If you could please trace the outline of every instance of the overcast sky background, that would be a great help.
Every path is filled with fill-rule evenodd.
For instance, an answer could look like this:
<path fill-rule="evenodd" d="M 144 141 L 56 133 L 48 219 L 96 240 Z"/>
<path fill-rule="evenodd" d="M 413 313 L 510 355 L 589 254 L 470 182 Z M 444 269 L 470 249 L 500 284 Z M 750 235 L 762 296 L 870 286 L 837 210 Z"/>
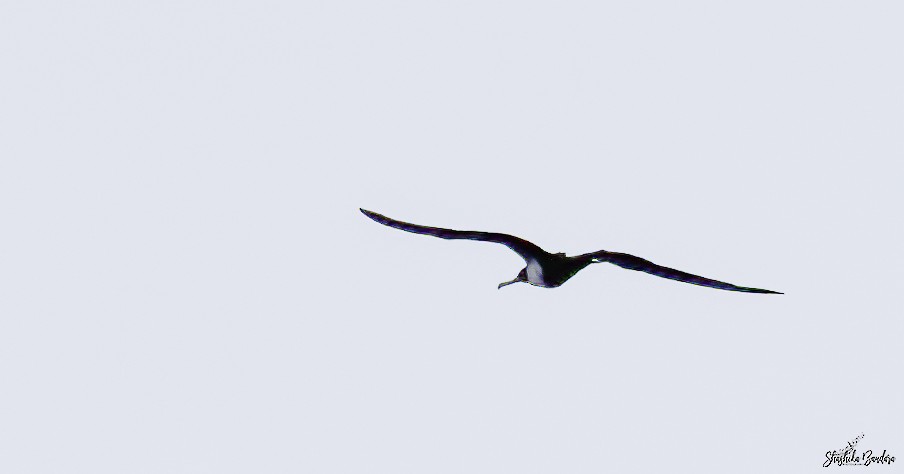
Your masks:
<path fill-rule="evenodd" d="M 0 387 L 0 471 L 14 473 L 380 473 L 819 472 L 826 453 L 865 433 L 859 447 L 898 456 L 895 465 L 869 469 L 898 471 L 904 459 L 902 350 L 904 94 L 904 5 L 893 1 L 626 2 L 174 1 L 153 2 L 35 1 L 0 4 Z M 605 265 L 592 265 L 559 289 L 496 285 L 516 276 L 524 261 L 501 245 L 433 239 L 382 227 L 357 212 L 359 207 L 420 224 L 514 233 L 554 252 L 622 251 L 708 277 L 787 293 L 757 296 L 695 287 Z"/>

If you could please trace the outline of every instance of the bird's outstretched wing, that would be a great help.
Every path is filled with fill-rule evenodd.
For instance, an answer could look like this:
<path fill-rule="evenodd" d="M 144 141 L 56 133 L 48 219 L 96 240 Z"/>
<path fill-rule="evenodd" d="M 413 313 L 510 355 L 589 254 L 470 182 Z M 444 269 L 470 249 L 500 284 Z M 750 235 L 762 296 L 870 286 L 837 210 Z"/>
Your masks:
<path fill-rule="evenodd" d="M 724 290 L 754 293 L 783 294 L 779 292 L 755 288 L 743 287 L 695 275 L 674 269 L 657 265 L 647 260 L 628 254 L 601 250 L 584 256 L 593 258 L 593 262 L 608 262 L 626 269 L 640 271 L 661 277 L 707 287 L 715 288 Z"/>
<path fill-rule="evenodd" d="M 395 220 L 371 211 L 360 209 L 363 214 L 375 221 L 384 225 L 409 232 L 434 236 L 445 239 L 464 239 L 493 242 L 503 244 L 520 255 L 526 261 L 530 259 L 535 259 L 546 252 L 536 245 L 523 239 L 508 234 L 473 231 L 464 231 L 418 225 Z"/>

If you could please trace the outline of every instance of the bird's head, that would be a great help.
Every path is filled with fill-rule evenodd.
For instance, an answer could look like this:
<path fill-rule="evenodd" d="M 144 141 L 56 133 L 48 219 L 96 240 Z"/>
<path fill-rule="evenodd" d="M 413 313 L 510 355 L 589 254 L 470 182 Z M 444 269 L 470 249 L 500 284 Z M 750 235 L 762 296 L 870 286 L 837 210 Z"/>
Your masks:
<path fill-rule="evenodd" d="M 519 273 L 516 278 L 510 281 L 504 282 L 499 284 L 498 289 L 500 289 L 505 286 L 515 283 L 522 282 L 527 282 L 528 280 L 526 270 L 527 270 L 525 266 Z"/>

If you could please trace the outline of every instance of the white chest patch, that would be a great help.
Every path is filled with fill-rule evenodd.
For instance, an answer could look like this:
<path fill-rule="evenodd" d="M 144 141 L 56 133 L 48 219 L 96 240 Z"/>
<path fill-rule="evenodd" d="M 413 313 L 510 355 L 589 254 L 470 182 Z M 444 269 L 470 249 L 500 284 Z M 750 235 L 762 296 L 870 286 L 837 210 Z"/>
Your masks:
<path fill-rule="evenodd" d="M 536 260 L 529 260 L 526 271 L 529 284 L 543 285 L 544 282 L 542 268 Z"/>

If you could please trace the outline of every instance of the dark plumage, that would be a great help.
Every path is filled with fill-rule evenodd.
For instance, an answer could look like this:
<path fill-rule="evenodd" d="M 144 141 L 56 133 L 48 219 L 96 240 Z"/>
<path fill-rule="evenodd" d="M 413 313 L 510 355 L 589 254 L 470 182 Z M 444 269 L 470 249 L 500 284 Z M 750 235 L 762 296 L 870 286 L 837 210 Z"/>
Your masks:
<path fill-rule="evenodd" d="M 499 287 L 518 282 L 527 282 L 535 286 L 554 288 L 560 286 L 579 271 L 592 263 L 608 262 L 623 268 L 644 272 L 661 277 L 707 287 L 739 292 L 777 294 L 782 293 L 769 290 L 739 286 L 695 275 L 655 264 L 647 260 L 628 254 L 602 250 L 577 256 L 567 256 L 563 253 L 552 254 L 525 240 L 508 234 L 473 231 L 463 231 L 417 225 L 395 220 L 374 212 L 360 209 L 366 216 L 383 225 L 413 233 L 429 235 L 445 239 L 464 239 L 493 242 L 503 244 L 520 255 L 527 264 L 514 280 L 501 283 Z"/>

